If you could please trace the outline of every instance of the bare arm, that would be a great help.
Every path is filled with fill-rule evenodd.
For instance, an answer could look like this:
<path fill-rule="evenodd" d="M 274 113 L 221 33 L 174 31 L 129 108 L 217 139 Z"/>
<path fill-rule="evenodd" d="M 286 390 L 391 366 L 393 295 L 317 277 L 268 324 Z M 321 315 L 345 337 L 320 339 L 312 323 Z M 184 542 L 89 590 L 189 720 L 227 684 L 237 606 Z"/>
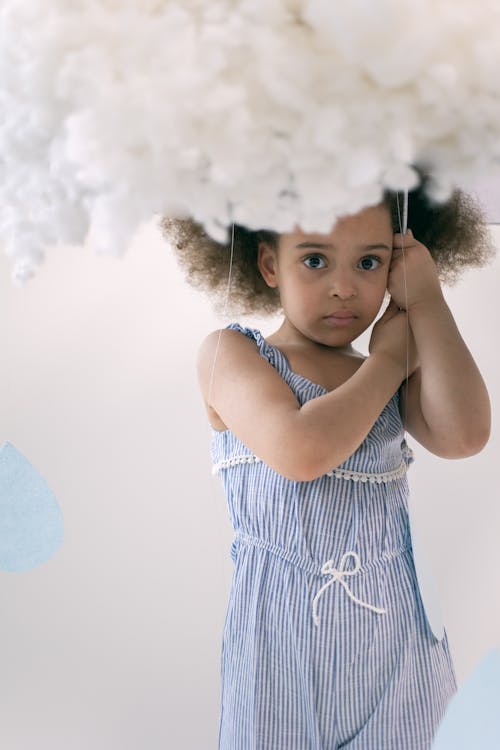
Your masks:
<path fill-rule="evenodd" d="M 309 463 L 304 468 L 306 480 L 310 480 L 322 475 L 344 462 L 356 450 L 366 437 L 384 408 L 401 384 L 403 377 L 400 367 L 388 357 L 382 354 L 373 353 L 363 363 L 352 377 L 333 391 L 308 401 L 301 407 L 297 414 L 297 429 L 302 438 L 304 454 L 309 456 Z"/>
<path fill-rule="evenodd" d="M 366 359 L 351 378 L 333 391 L 308 401 L 301 406 L 293 392 L 277 371 L 259 352 L 255 344 L 239 332 L 223 330 L 213 379 L 212 371 L 219 334 L 218 330 L 208 335 L 201 345 L 198 356 L 198 373 L 200 387 L 206 404 L 212 408 L 231 432 L 258 457 L 277 472 L 294 481 L 309 481 L 331 470 L 346 460 L 362 443 L 385 406 L 399 387 L 403 378 L 401 367 L 385 354 L 374 353 Z"/>
<path fill-rule="evenodd" d="M 425 304 L 416 304 L 409 309 L 409 317 L 420 361 L 420 410 L 435 444 L 440 447 L 442 455 L 469 455 L 482 449 L 489 439 L 491 424 L 491 410 L 489 396 L 483 379 L 474 360 L 461 335 L 444 297 L 439 297 Z"/>

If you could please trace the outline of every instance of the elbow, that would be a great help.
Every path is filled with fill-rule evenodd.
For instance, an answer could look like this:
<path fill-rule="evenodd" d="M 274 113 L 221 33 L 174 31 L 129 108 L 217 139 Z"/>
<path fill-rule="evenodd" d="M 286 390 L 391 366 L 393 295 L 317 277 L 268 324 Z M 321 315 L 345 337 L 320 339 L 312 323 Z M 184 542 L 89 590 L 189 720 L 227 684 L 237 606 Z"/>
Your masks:
<path fill-rule="evenodd" d="M 480 453 L 489 441 L 490 434 L 489 431 L 487 435 L 483 434 L 476 436 L 469 433 L 459 442 L 457 442 L 452 445 L 448 443 L 438 451 L 430 451 L 441 457 L 449 459 L 462 459 L 471 457 Z"/>
<path fill-rule="evenodd" d="M 303 454 L 300 458 L 301 459 L 293 461 L 287 460 L 286 465 L 276 470 L 288 480 L 296 482 L 306 482 L 311 481 L 324 473 L 317 470 L 317 464 L 312 464 L 304 460 Z"/>
<path fill-rule="evenodd" d="M 303 440 L 297 447 L 295 451 L 290 451 L 289 455 L 293 457 L 291 462 L 287 460 L 287 466 L 282 468 L 286 469 L 282 473 L 287 479 L 291 479 L 294 482 L 311 482 L 334 468 L 327 456 L 323 455 L 316 445 L 312 445 L 308 446 Z"/>
<path fill-rule="evenodd" d="M 473 425 L 469 425 L 466 429 L 462 441 L 464 456 L 465 457 L 476 455 L 482 451 L 489 441 L 491 434 L 491 418 L 478 421 Z"/>
<path fill-rule="evenodd" d="M 487 400 L 488 407 L 480 414 L 475 415 L 475 419 L 469 426 L 466 432 L 463 442 L 466 448 L 468 457 L 480 453 L 488 443 L 491 435 L 491 408 Z"/>
<path fill-rule="evenodd" d="M 288 477 L 293 481 L 301 483 L 303 482 L 307 482 L 311 481 L 317 477 L 306 468 L 305 468 L 300 471 L 294 471 L 292 476 Z"/>
<path fill-rule="evenodd" d="M 481 452 L 485 447 L 488 443 L 491 435 L 490 428 L 486 431 L 477 436 L 468 436 L 465 449 L 466 453 L 464 457 L 469 457 L 477 454 Z"/>
<path fill-rule="evenodd" d="M 312 481 L 321 477 L 330 472 L 335 470 L 336 466 L 330 466 L 327 468 L 324 467 L 320 468 L 316 465 L 315 467 L 308 468 L 302 473 L 301 478 L 295 481 L 307 482 Z"/>
<path fill-rule="evenodd" d="M 350 454 L 340 456 L 338 451 L 333 451 L 331 443 L 319 438 L 315 429 L 308 429 L 301 422 L 298 430 L 294 429 L 296 422 L 289 429 L 286 436 L 283 436 L 282 445 L 287 445 L 286 458 L 287 469 L 285 476 L 293 481 L 302 482 L 312 481 L 329 472 L 347 458 Z"/>
<path fill-rule="evenodd" d="M 318 456 L 314 456 L 310 461 L 304 462 L 301 468 L 301 477 L 300 481 L 308 482 L 318 478 L 324 474 L 325 472 L 320 464 L 318 460 Z"/>
<path fill-rule="evenodd" d="M 315 472 L 311 473 L 306 473 L 299 479 L 295 481 L 304 482 L 310 482 L 322 476 L 324 472 Z"/>
<path fill-rule="evenodd" d="M 311 472 L 306 470 L 301 472 L 293 471 L 295 472 L 288 472 L 286 478 L 292 481 L 300 483 L 309 482 L 321 476 L 321 473 Z"/>

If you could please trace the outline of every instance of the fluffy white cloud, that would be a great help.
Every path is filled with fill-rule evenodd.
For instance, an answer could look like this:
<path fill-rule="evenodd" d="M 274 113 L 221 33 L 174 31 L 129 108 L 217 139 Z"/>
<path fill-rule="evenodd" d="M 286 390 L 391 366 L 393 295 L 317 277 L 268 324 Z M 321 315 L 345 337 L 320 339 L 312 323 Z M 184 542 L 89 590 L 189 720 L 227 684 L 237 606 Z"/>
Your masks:
<path fill-rule="evenodd" d="M 13 261 L 13 280 L 20 285 L 34 274 L 46 251 L 54 243 L 82 244 L 88 235 L 97 250 L 122 255 L 138 225 L 157 214 L 192 215 L 217 239 L 224 239 L 231 219 L 246 225 L 285 231 L 298 222 L 306 230 L 327 231 L 337 217 L 380 201 L 384 185 L 401 191 L 417 184 L 413 163 L 433 168 L 433 197 L 445 199 L 454 183 L 466 186 L 497 168 L 500 160 L 500 4 L 493 0 L 348 0 L 117 0 L 4 0 L 0 8 L 0 239 Z"/>

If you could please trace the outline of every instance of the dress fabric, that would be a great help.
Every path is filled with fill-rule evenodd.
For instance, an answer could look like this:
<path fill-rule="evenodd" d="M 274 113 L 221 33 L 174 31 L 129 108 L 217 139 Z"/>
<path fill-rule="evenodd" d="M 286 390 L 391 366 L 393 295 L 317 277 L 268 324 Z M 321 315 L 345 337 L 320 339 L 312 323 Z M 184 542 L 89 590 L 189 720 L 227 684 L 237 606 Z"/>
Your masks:
<path fill-rule="evenodd" d="M 428 750 L 457 684 L 446 632 L 440 641 L 434 636 L 426 616 L 417 581 L 409 528 L 407 469 L 414 459 L 405 439 L 398 407 L 399 391 L 394 394 L 357 450 L 334 470 L 311 481 L 292 481 L 270 468 L 230 431 L 212 431 L 212 472 L 221 477 L 235 534 L 230 552 L 234 567 L 222 639 L 221 662 L 221 702 L 218 749 L 228 750 Z M 285 355 L 265 341 L 259 330 L 232 323 L 227 326 L 253 339 L 261 353 L 279 373 L 302 404 L 327 392 L 325 388 L 292 371 Z"/>

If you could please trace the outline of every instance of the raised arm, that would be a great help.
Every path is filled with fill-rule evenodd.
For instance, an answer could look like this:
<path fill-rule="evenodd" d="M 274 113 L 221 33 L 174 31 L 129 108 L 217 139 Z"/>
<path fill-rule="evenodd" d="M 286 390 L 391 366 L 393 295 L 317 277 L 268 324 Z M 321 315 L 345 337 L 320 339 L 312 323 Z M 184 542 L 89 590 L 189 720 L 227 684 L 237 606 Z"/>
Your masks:
<path fill-rule="evenodd" d="M 205 403 L 212 407 L 227 426 L 252 452 L 277 472 L 291 480 L 309 481 L 331 470 L 345 461 L 362 443 L 385 406 L 401 384 L 403 373 L 390 357 L 380 354 L 373 354 L 367 358 L 351 378 L 333 391 L 310 400 L 301 407 L 294 394 L 276 370 L 259 352 L 255 343 L 237 331 L 223 329 L 214 370 L 211 390 L 210 381 L 219 331 L 214 331 L 205 338 L 199 350 L 197 362 L 199 384 Z"/>
<path fill-rule="evenodd" d="M 409 312 L 411 325 L 419 355 L 420 367 L 414 382 L 417 390 L 408 394 L 408 415 L 416 427 L 421 429 L 416 438 L 434 453 L 446 457 L 465 457 L 479 453 L 489 440 L 491 427 L 491 407 L 487 388 L 473 357 L 462 337 L 444 297 L 438 295 L 424 304 L 414 303 Z"/>

